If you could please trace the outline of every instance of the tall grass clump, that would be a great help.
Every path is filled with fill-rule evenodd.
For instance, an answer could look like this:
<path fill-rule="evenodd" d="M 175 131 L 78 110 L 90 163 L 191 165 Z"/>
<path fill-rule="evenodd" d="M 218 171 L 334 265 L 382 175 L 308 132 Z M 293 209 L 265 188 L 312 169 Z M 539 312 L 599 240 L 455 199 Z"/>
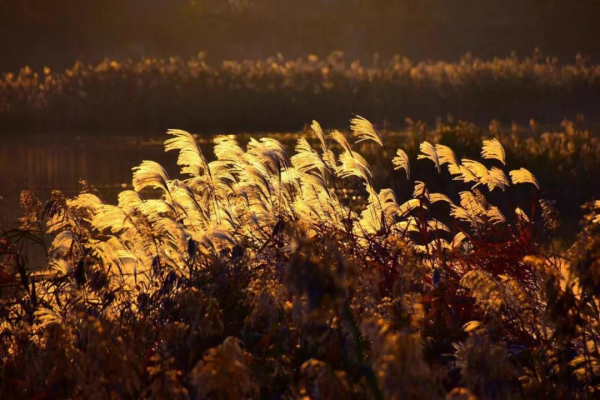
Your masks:
<path fill-rule="evenodd" d="M 356 116 L 351 122 L 352 135 L 323 130 L 317 122 L 312 122 L 312 135 L 297 140 L 293 156 L 274 138 L 251 139 L 244 148 L 230 135 L 214 139 L 214 160 L 202 152 L 191 134 L 171 129 L 164 150 L 177 152 L 181 176 L 173 179 L 160 164 L 146 160 L 133 169 L 133 190 L 122 191 L 116 205 L 105 203 L 90 186 L 72 200 L 55 191 L 45 206 L 28 193 L 22 195 L 23 216 L 17 229 L 4 229 L 1 243 L 2 289 L 0 391 L 7 398 L 305 398 L 421 399 L 426 398 L 594 398 L 599 389 L 598 314 L 600 202 L 591 203 L 574 246 L 565 251 L 554 247 L 556 215 L 533 172 L 511 162 L 501 141 L 490 137 L 478 145 L 479 156 L 467 158 L 445 144 L 422 141 L 416 159 L 402 149 L 387 147 L 385 137 L 367 120 Z M 355 143 L 375 145 L 391 173 L 388 185 L 377 187 L 374 173 Z M 31 265 L 21 247 L 26 243 L 42 248 L 48 259 L 44 265 Z"/>

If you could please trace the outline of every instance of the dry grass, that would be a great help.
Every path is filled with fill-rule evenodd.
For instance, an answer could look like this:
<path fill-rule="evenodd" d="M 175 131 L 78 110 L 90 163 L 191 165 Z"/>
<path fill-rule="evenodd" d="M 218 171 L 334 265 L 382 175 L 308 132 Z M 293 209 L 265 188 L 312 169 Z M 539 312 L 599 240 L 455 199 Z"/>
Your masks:
<path fill-rule="evenodd" d="M 165 145 L 166 151 L 179 151 L 178 163 L 184 176 L 174 180 L 161 165 L 147 160 L 133 170 L 133 190 L 122 191 L 118 205 L 105 204 L 90 187 L 71 200 L 56 192 L 44 207 L 27 192 L 21 197 L 25 213 L 17 230 L 5 230 L 2 240 L 2 285 L 0 390 L 6 398 L 302 398 L 485 398 L 595 398 L 600 384 L 598 341 L 600 269 L 598 210 L 592 206 L 574 246 L 559 253 L 551 244 L 557 216 L 531 171 L 513 163 L 501 140 L 479 142 L 480 157 L 467 159 L 448 146 L 421 142 L 419 157 L 409 157 L 410 151 L 386 148 L 385 137 L 365 119 L 351 121 L 357 140 L 377 146 L 398 186 L 411 187 L 404 191 L 375 186 L 376 175 L 351 138 L 337 131 L 325 132 L 315 121 L 312 138 L 299 139 L 293 156 L 274 138 L 252 139 L 244 149 L 227 135 L 215 139 L 213 162 L 186 131 L 172 130 Z M 25 242 L 45 247 L 49 261 L 42 271 L 32 272 L 19 246 Z M 421 181 L 407 179 L 423 170 L 429 171 Z M 362 194 L 355 201 L 347 193 Z M 431 187 L 446 187 L 441 193 Z"/>

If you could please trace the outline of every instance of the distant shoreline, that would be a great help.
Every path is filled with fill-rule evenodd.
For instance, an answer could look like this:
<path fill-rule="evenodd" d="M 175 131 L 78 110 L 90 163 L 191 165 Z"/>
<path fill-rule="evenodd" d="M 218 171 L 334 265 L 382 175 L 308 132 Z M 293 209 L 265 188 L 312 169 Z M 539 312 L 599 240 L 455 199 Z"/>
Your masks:
<path fill-rule="evenodd" d="M 208 65 L 201 56 L 186 60 L 180 58 L 127 60 L 122 62 L 107 60 L 97 65 L 78 64 L 62 73 L 48 70 L 37 72 L 25 67 L 18 73 L 0 74 L 0 132 L 32 131 L 37 132 L 65 131 L 128 132 L 164 131 L 169 128 L 182 127 L 199 132 L 216 133 L 247 131 L 298 131 L 315 119 L 330 127 L 347 127 L 348 115 L 363 115 L 383 127 L 397 129 L 402 127 L 407 116 L 433 124 L 438 117 L 451 115 L 455 118 L 485 124 L 494 119 L 510 124 L 513 120 L 526 125 L 531 118 L 557 124 L 566 118 L 574 119 L 577 114 L 585 114 L 587 122 L 600 122 L 600 85 L 600 65 L 586 63 L 582 58 L 571 64 L 563 65 L 538 53 L 529 58 L 508 57 L 483 60 L 466 55 L 458 62 L 415 62 L 398 56 L 364 65 L 357 61 L 347 59 L 338 51 L 323 59 L 313 55 L 289 61 L 281 56 L 261 60 L 227 61 L 217 66 Z"/>

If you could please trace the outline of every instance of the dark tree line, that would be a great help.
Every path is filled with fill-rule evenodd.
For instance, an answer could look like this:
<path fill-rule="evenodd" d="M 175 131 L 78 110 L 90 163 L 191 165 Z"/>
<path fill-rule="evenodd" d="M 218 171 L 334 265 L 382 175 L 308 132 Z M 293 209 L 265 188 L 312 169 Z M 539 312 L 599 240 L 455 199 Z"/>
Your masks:
<path fill-rule="evenodd" d="M 384 56 L 398 53 L 417 59 L 435 58 L 456 59 L 469 50 L 480 56 L 505 55 L 514 50 L 521 54 L 530 54 L 535 47 L 540 47 L 546 53 L 570 59 L 578 52 L 594 57 L 600 53 L 600 43 L 596 39 L 600 33 L 600 2 L 593 0 L 494 0 L 490 1 L 456 0 L 451 2 L 440 0 L 227 0 L 0 0 L 0 34 L 2 38 L 0 70 L 14 70 L 26 64 L 39 68 L 44 65 L 61 68 L 71 65 L 77 59 L 94 63 L 105 57 L 134 58 L 144 55 L 165 57 L 173 55 L 190 56 L 201 50 L 207 51 L 212 60 L 247 57 L 260 58 L 280 52 L 292 57 L 308 53 L 326 54 L 339 48 L 353 57 L 369 57 L 377 51 Z"/>

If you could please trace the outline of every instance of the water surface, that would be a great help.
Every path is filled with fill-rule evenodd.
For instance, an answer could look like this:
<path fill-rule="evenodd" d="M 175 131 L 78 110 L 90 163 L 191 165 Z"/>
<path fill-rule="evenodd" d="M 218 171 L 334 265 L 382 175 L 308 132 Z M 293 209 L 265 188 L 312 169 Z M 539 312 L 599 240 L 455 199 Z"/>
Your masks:
<path fill-rule="evenodd" d="M 99 191 L 104 201 L 115 203 L 118 193 L 124 189 L 131 188 L 132 168 L 138 165 L 144 160 L 152 160 L 162 164 L 172 177 L 176 177 L 180 168 L 176 165 L 177 152 L 164 153 L 164 140 L 169 137 L 165 133 L 112 135 L 63 133 L 38 135 L 13 133 L 0 136 L 0 221 L 14 221 L 19 211 L 19 196 L 22 190 L 30 190 L 44 202 L 53 190 L 60 190 L 68 196 L 76 195 L 81 189 L 80 180 L 85 180 Z M 214 135 L 197 135 L 197 141 L 207 158 L 213 159 L 212 147 Z M 291 142 L 297 138 L 298 134 L 267 134 L 285 142 Z M 235 135 L 242 144 L 246 142 L 250 135 L 243 133 Z M 266 134 L 252 134 L 253 137 L 262 137 Z"/>

